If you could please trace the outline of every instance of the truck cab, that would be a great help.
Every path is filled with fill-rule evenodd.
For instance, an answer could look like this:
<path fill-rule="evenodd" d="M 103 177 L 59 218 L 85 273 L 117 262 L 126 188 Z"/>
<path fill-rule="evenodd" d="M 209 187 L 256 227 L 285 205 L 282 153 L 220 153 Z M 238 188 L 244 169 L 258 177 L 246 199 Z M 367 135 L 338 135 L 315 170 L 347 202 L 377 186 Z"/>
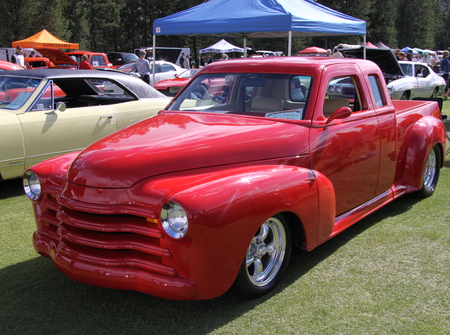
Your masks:
<path fill-rule="evenodd" d="M 82 62 L 81 61 L 81 56 L 85 54 L 88 56 L 88 62 L 91 64 L 92 68 L 111 68 L 113 65 L 108 59 L 107 55 L 104 53 L 95 52 L 87 51 L 70 51 L 72 52 L 67 52 L 67 56 L 68 55 L 74 59 L 78 63 Z"/>

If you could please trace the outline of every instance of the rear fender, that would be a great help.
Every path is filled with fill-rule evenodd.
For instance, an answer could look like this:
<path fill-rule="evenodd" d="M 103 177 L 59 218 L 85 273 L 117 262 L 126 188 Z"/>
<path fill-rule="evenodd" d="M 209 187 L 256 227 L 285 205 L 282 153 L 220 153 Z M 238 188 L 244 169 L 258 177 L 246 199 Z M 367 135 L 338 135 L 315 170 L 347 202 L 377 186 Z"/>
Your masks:
<path fill-rule="evenodd" d="M 151 188 L 153 193 L 173 189 L 173 185 L 179 185 L 178 189 L 167 194 L 163 203 L 170 201 L 178 202 L 186 210 L 189 220 L 188 232 L 184 238 L 177 240 L 168 237 L 161 240 L 161 246 L 169 248 L 175 256 L 165 261 L 175 267 L 181 276 L 185 276 L 197 283 L 199 287 L 200 299 L 222 294 L 231 286 L 236 276 L 252 237 L 266 219 L 278 213 L 289 212 L 297 216 L 302 224 L 307 248 L 312 248 L 324 234 L 331 234 L 334 222 L 334 192 L 330 182 L 322 175 L 308 169 L 290 166 L 273 166 L 263 165 L 222 170 L 199 175 L 162 179 L 153 182 Z"/>
<path fill-rule="evenodd" d="M 442 162 L 442 166 L 443 168 L 445 154 L 443 154 L 445 146 L 445 127 L 442 122 L 442 121 L 432 116 L 428 116 L 421 119 L 414 125 L 410 135 L 405 137 L 402 147 L 406 148 L 405 155 L 403 177 L 411 188 L 409 191 L 419 190 L 422 186 L 424 173 L 428 156 L 433 147 L 438 144 L 441 152 Z"/>

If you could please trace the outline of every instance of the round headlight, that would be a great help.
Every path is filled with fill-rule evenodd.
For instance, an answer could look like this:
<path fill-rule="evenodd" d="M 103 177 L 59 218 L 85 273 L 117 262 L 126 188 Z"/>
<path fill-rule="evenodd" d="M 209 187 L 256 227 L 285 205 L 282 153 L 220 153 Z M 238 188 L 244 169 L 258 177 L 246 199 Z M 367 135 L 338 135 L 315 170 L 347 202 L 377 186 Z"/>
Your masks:
<path fill-rule="evenodd" d="M 34 172 L 30 171 L 28 171 L 24 174 L 23 181 L 23 185 L 25 193 L 31 200 L 36 200 L 40 197 L 41 193 L 41 185 L 39 180 L 37 176 Z"/>
<path fill-rule="evenodd" d="M 336 93 L 340 93 L 342 91 L 342 87 L 338 86 L 336 86 L 335 91 Z"/>
<path fill-rule="evenodd" d="M 186 213 L 182 207 L 178 204 L 174 202 L 167 202 L 163 207 L 161 214 L 162 225 L 167 234 L 174 238 L 178 239 L 183 237 L 186 235 L 188 228 L 188 219 Z"/>

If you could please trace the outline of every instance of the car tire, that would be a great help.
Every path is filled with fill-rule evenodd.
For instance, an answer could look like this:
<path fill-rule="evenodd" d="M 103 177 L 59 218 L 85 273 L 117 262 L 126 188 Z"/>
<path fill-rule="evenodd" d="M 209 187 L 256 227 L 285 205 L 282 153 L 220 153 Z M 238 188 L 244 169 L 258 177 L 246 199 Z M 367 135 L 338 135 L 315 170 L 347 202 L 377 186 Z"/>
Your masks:
<path fill-rule="evenodd" d="M 437 145 L 435 145 L 430 152 L 428 156 L 424 172 L 422 188 L 417 192 L 419 196 L 423 197 L 427 197 L 431 196 L 434 192 L 438 182 L 440 172 L 441 160 L 441 154 L 439 149 Z"/>
<path fill-rule="evenodd" d="M 409 92 L 407 91 L 405 91 L 401 96 L 400 100 L 409 100 Z"/>
<path fill-rule="evenodd" d="M 431 98 L 437 98 L 438 94 L 438 90 L 440 89 L 436 88 L 435 88 L 431 96 Z"/>
<path fill-rule="evenodd" d="M 248 248 L 235 283 L 242 293 L 248 297 L 253 298 L 259 297 L 269 292 L 276 287 L 284 273 L 288 265 L 292 249 L 291 232 L 290 227 L 284 216 L 278 214 L 266 220 L 260 227 L 253 237 Z"/>

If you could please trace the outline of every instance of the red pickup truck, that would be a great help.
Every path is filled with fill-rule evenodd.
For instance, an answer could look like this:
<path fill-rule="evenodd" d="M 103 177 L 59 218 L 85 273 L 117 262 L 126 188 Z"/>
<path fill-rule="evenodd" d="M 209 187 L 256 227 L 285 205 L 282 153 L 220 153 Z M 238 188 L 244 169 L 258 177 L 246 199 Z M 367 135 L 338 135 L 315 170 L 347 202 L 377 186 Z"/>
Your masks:
<path fill-rule="evenodd" d="M 112 68 L 112 64 L 108 59 L 106 54 L 105 53 L 86 51 L 71 51 L 66 53 L 68 55 L 74 59 L 75 59 L 78 64 L 81 62 L 81 56 L 85 54 L 89 57 L 87 61 L 91 64 L 92 68 Z"/>
<path fill-rule="evenodd" d="M 445 131 L 437 101 L 391 101 L 382 73 L 375 64 L 366 60 L 331 58 L 280 57 L 224 61 L 211 64 L 200 71 L 160 114 L 113 133 L 82 151 L 65 155 L 37 164 L 24 174 L 24 187 L 33 204 L 37 227 L 32 240 L 38 253 L 53 260 L 57 269 L 74 280 L 102 287 L 133 290 L 168 299 L 209 299 L 223 294 L 234 284 L 250 297 L 258 297 L 273 289 L 280 280 L 289 262 L 292 246 L 296 244 L 309 251 L 396 198 L 412 191 L 424 198 L 433 194 L 444 162 Z M 331 99 L 327 94 L 328 82 L 346 77 L 355 86 L 352 99 Z"/>

